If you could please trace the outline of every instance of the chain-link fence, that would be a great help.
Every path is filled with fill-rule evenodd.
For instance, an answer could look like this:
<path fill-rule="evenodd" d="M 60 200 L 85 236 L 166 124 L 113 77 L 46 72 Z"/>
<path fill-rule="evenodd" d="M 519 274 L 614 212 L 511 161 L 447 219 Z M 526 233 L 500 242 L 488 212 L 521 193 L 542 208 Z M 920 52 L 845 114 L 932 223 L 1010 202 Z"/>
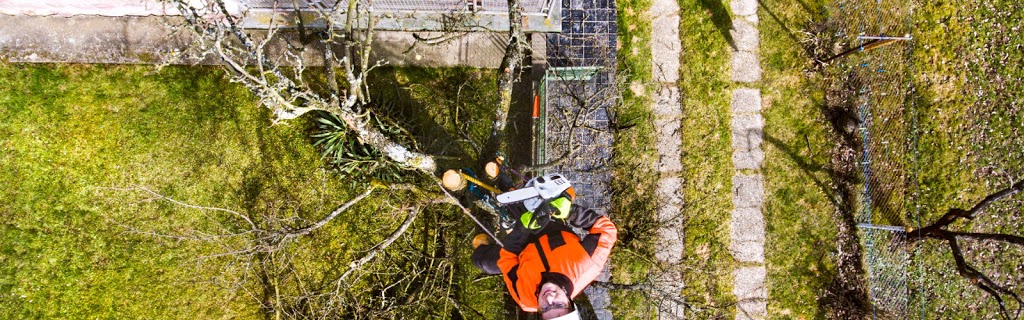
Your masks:
<path fill-rule="evenodd" d="M 896 0 L 847 0 L 833 2 L 829 7 L 829 25 L 833 27 L 839 42 L 852 49 L 829 65 L 831 74 L 845 78 L 847 88 L 851 91 L 850 104 L 858 122 L 855 134 L 862 143 L 857 159 L 863 180 L 855 216 L 864 255 L 862 259 L 867 274 L 873 317 L 890 318 L 916 317 L 919 296 L 912 291 L 912 283 L 919 280 L 903 235 L 907 227 L 917 228 L 920 224 L 916 203 L 917 188 L 916 169 L 916 134 L 913 98 L 913 84 L 911 2 Z"/>
<path fill-rule="evenodd" d="M 858 144 L 856 160 L 862 181 L 856 214 L 873 315 L 878 318 L 1013 318 L 1023 304 L 1015 299 L 1020 293 L 1023 248 L 997 239 L 1017 237 L 1024 228 L 1024 196 L 1007 197 L 978 212 L 970 223 L 954 223 L 941 233 L 907 233 L 908 227 L 920 231 L 922 223 L 932 223 L 951 210 L 973 208 L 979 201 L 1024 178 L 1024 99 L 1021 94 L 1024 75 L 1021 30 L 1024 26 L 1024 12 L 1019 1 L 969 0 L 951 3 L 881 0 L 843 0 L 828 4 L 827 38 L 835 37 L 835 48 L 853 48 L 837 56 L 826 63 L 826 75 L 843 86 L 840 99 L 858 122 L 854 130 Z M 1008 288 L 1000 294 L 990 288 L 999 286 Z"/>

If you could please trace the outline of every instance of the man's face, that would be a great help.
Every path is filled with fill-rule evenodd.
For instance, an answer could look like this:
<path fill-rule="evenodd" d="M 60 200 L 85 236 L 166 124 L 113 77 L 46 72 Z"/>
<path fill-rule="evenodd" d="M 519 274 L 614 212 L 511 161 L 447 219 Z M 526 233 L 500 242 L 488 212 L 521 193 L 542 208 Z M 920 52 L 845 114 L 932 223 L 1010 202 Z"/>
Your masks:
<path fill-rule="evenodd" d="M 538 297 L 539 309 L 541 312 L 542 319 L 549 319 L 570 313 L 568 293 L 560 287 L 551 283 L 544 283 L 541 288 Z"/>

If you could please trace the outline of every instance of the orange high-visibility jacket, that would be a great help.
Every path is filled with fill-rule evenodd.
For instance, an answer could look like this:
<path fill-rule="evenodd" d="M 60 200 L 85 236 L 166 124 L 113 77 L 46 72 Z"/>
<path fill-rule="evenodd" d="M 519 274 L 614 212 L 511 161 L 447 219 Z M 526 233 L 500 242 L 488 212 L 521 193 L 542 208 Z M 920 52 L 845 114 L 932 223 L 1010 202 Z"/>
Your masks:
<path fill-rule="evenodd" d="M 525 312 L 538 312 L 537 291 L 543 272 L 557 273 L 565 276 L 572 284 L 571 297 L 574 298 L 599 275 L 607 261 L 612 248 L 617 238 L 617 228 L 607 216 L 601 216 L 589 230 L 589 234 L 581 240 L 577 235 L 565 228 L 544 234 L 525 246 L 519 254 L 502 249 L 497 263 L 503 274 L 504 280 L 512 296 Z"/>

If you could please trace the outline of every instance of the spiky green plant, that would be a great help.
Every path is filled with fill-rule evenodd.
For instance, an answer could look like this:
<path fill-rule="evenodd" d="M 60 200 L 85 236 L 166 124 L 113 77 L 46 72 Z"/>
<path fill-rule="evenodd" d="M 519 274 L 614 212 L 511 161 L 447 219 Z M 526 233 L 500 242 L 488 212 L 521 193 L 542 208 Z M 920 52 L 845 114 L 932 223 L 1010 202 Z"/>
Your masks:
<path fill-rule="evenodd" d="M 330 113 L 322 112 L 316 115 L 317 132 L 312 135 L 314 142 L 314 146 L 318 147 L 322 158 L 328 162 L 331 169 L 343 175 L 355 178 L 353 183 L 370 179 L 378 179 L 387 182 L 396 182 L 402 179 L 401 171 L 406 169 L 402 165 L 391 160 L 376 150 L 359 142 L 354 135 L 351 135 L 342 120 Z M 381 130 L 392 135 L 400 135 L 405 132 L 399 127 L 390 123 L 371 113 L 366 113 L 383 128 L 388 130 Z"/>

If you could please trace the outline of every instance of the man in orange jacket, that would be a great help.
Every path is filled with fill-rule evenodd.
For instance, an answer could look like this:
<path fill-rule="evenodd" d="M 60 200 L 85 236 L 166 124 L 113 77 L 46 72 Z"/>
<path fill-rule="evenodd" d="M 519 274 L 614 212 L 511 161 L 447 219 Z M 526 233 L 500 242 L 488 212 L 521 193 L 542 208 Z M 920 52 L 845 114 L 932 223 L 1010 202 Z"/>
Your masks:
<path fill-rule="evenodd" d="M 540 312 L 542 319 L 578 319 L 579 315 L 572 300 L 599 275 L 607 262 L 612 248 L 617 238 L 617 228 L 607 216 L 597 214 L 593 209 L 570 205 L 567 224 L 589 231 L 581 240 L 567 225 L 560 222 L 552 222 L 538 230 L 530 231 L 518 223 L 504 241 L 504 248 L 489 243 L 487 236 L 482 234 L 477 235 L 473 242 L 475 248 L 472 258 L 474 264 L 488 274 L 502 274 L 511 295 L 523 310 L 529 312 Z"/>

